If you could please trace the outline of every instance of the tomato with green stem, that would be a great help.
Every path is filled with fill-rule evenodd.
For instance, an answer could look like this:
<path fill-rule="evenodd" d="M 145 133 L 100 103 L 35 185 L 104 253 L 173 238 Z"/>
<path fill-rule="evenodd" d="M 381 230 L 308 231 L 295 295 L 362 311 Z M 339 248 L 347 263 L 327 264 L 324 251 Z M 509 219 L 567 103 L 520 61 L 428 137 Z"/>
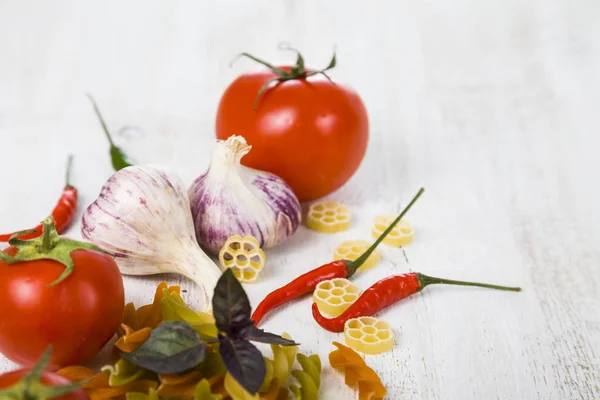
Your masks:
<path fill-rule="evenodd" d="M 19 233 L 14 235 L 9 242 L 11 246 L 0 253 L 0 343 L 0 353 L 17 364 L 28 367 L 34 363 L 50 344 L 54 349 L 49 365 L 52 369 L 67 365 L 84 363 L 98 353 L 116 331 L 122 318 L 124 307 L 124 288 L 121 274 L 113 258 L 97 247 L 89 243 L 80 242 L 57 236 L 52 216 L 43 220 L 43 232 L 41 237 L 29 240 L 18 240 Z"/>
<path fill-rule="evenodd" d="M 36 365 L 30 369 L 22 369 L 10 372 L 0 375 L 0 399 L 29 400 L 44 400 L 48 399 L 61 400 L 89 400 L 89 398 L 81 388 L 81 383 L 73 383 L 60 375 L 45 370 L 51 356 L 52 350 L 50 346 L 44 353 Z"/>
<path fill-rule="evenodd" d="M 246 53 L 241 54 L 268 68 L 259 71 L 242 74 L 229 86 L 221 97 L 216 120 L 216 137 L 223 140 L 234 134 L 242 135 L 253 148 L 241 161 L 245 166 L 271 172 L 283 178 L 293 189 L 300 201 L 309 201 L 325 196 L 342 186 L 358 169 L 365 154 L 368 142 L 369 127 L 366 109 L 359 95 L 350 87 L 331 80 L 326 72 L 336 65 L 335 54 L 328 66 L 321 70 L 307 68 L 300 53 L 293 49 L 287 48 L 297 52 L 296 65 L 274 65 Z"/>

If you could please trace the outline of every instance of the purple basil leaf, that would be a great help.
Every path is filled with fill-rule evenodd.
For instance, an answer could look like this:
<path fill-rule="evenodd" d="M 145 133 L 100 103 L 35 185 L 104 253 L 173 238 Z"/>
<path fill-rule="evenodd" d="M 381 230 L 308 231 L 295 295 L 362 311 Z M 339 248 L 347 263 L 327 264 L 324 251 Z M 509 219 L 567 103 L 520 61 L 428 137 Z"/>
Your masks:
<path fill-rule="evenodd" d="M 198 334 L 190 325 L 183 321 L 177 321 L 173 320 L 164 322 L 151 332 L 151 334 L 147 341 L 134 351 L 129 353 L 121 353 L 122 358 L 142 368 L 161 374 L 177 374 L 198 366 L 205 359 L 206 353 L 206 346 Z"/>
<path fill-rule="evenodd" d="M 247 333 L 250 329 L 251 330 L 254 326 L 253 320 L 248 319 L 247 320 L 229 325 L 223 332 L 225 332 L 227 337 L 232 340 L 239 339 L 246 339 Z"/>
<path fill-rule="evenodd" d="M 231 269 L 227 269 L 222 275 L 218 281 L 213 293 L 213 313 L 217 328 L 221 331 L 225 332 L 230 336 L 237 336 L 228 334 L 238 331 L 250 322 L 251 307 L 247 296 L 242 286 L 232 273 Z"/>
<path fill-rule="evenodd" d="M 230 340 L 229 338 L 219 335 L 220 344 L 219 349 L 221 357 L 228 371 L 235 380 L 247 391 L 252 395 L 256 393 L 262 384 L 266 374 L 266 365 L 262 354 L 253 344 L 248 341 L 239 339 L 237 340 Z"/>
<path fill-rule="evenodd" d="M 245 330 L 244 335 L 245 339 L 258 342 L 288 346 L 293 346 L 298 344 L 291 340 L 286 339 L 278 335 L 271 333 L 263 331 L 265 330 L 260 329 L 253 325 Z"/>

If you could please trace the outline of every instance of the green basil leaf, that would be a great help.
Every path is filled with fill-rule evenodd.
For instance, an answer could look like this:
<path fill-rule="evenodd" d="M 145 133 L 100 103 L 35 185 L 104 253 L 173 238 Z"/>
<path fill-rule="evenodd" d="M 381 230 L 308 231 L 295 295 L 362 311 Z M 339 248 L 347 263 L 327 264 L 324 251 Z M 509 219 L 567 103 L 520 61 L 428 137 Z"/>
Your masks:
<path fill-rule="evenodd" d="M 220 354 L 225 365 L 228 371 L 235 380 L 247 391 L 252 395 L 256 393 L 262 384 L 266 374 L 266 367 L 263 355 L 253 344 L 248 341 L 239 339 L 234 341 L 221 335 L 219 336 L 220 344 Z"/>
<path fill-rule="evenodd" d="M 246 329 L 244 333 L 244 338 L 248 340 L 264 343 L 275 344 L 286 346 L 295 346 L 299 344 L 291 340 L 287 339 L 275 334 L 267 332 L 253 325 L 252 325 Z"/>
<path fill-rule="evenodd" d="M 134 364 L 151 371 L 161 374 L 175 374 L 183 372 L 197 366 L 205 359 L 206 351 L 206 345 L 202 340 L 197 332 L 188 324 L 182 321 L 165 321 L 155 329 L 152 332 L 148 340 L 137 349 L 130 353 L 121 353 L 121 357 Z"/>
<path fill-rule="evenodd" d="M 228 268 L 222 275 L 216 285 L 213 296 L 213 313 L 217 328 L 221 331 L 227 333 L 227 337 L 238 337 L 240 332 L 250 323 L 251 307 L 247 296 L 242 286 L 232 273 L 231 269 Z"/>

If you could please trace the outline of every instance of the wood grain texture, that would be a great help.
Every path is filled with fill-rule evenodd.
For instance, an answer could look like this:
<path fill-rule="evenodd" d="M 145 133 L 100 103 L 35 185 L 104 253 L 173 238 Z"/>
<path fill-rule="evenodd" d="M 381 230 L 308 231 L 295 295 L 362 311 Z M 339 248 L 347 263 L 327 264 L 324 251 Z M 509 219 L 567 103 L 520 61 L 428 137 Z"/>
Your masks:
<path fill-rule="evenodd" d="M 93 92 L 118 140 L 138 161 L 169 164 L 189 183 L 206 168 L 214 136 L 214 117 L 220 93 L 240 72 L 256 67 L 246 60 L 227 65 L 242 50 L 273 60 L 291 59 L 292 55 L 277 51 L 277 42 L 289 41 L 302 50 L 309 64 L 325 65 L 336 45 L 339 64 L 331 75 L 354 86 L 369 107 L 372 140 L 362 167 L 347 185 L 329 197 L 350 204 L 356 216 L 350 231 L 328 237 L 302 227 L 291 241 L 267 253 L 268 265 L 260 284 L 246 286 L 254 305 L 264 293 L 331 259 L 334 247 L 344 239 L 369 238 L 371 219 L 378 213 L 397 212 L 422 185 L 428 190 L 409 215 L 417 234 L 415 242 L 404 250 L 382 247 L 383 260 L 378 268 L 355 278 L 362 288 L 389 274 L 413 270 L 429 274 L 523 286 L 520 294 L 436 286 L 380 314 L 393 325 L 398 339 L 392 352 L 366 358 L 388 387 L 390 399 L 600 399 L 600 246 L 599 178 L 600 78 L 600 3 L 594 0 L 518 0 L 392 1 L 386 2 L 293 0 L 271 1 L 58 1 L 54 2 L 3 0 L 0 4 L 0 136 L 2 140 L 0 214 L 2 230 L 15 230 L 33 225 L 49 211 L 62 188 L 64 161 L 68 152 L 76 154 L 73 180 L 80 189 L 82 207 L 92 202 L 111 172 L 104 139 L 84 93 Z M 326 361 L 334 340 L 343 340 L 341 335 L 324 332 L 310 318 L 310 299 L 302 299 L 264 321 L 266 330 L 288 332 L 302 344 L 302 353 L 319 353 L 325 362 L 321 397 L 327 399 L 356 397 Z M 195 304 L 195 289 L 185 278 L 160 276 L 149 278 L 126 278 L 127 299 L 141 305 L 151 301 L 156 283 L 165 278 L 188 289 L 185 301 Z M 16 366 L 1 358 L 0 372 Z M 79 238 L 79 225 L 69 235 Z"/>

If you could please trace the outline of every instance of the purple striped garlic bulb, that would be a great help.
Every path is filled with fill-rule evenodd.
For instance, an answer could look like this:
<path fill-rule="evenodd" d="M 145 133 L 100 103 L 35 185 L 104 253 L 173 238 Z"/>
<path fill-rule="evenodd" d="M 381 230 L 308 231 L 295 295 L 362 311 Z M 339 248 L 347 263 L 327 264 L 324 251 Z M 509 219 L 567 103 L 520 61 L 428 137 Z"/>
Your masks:
<path fill-rule="evenodd" d="M 262 248 L 270 248 L 289 238 L 297 229 L 301 221 L 301 207 L 298 199 L 288 184 L 281 178 L 271 173 L 242 166 L 239 160 L 252 149 L 242 136 L 233 135 L 226 140 L 218 141 L 212 155 L 211 163 L 207 172 L 195 180 L 189 189 L 191 207 L 197 241 L 209 254 L 216 255 L 229 237 L 236 235 L 250 235 L 256 238 Z"/>
<path fill-rule="evenodd" d="M 209 312 L 212 308 L 213 291 L 222 272 L 210 257 L 203 252 L 196 242 L 187 190 L 178 175 L 164 167 L 149 165 L 147 166 L 131 166 L 120 170 L 110 177 L 102 188 L 99 196 L 84 212 L 82 220 L 82 236 L 103 249 L 113 254 L 122 274 L 127 275 L 148 275 L 162 273 L 178 273 L 190 278 L 199 286 L 203 293 L 203 311 Z"/>

